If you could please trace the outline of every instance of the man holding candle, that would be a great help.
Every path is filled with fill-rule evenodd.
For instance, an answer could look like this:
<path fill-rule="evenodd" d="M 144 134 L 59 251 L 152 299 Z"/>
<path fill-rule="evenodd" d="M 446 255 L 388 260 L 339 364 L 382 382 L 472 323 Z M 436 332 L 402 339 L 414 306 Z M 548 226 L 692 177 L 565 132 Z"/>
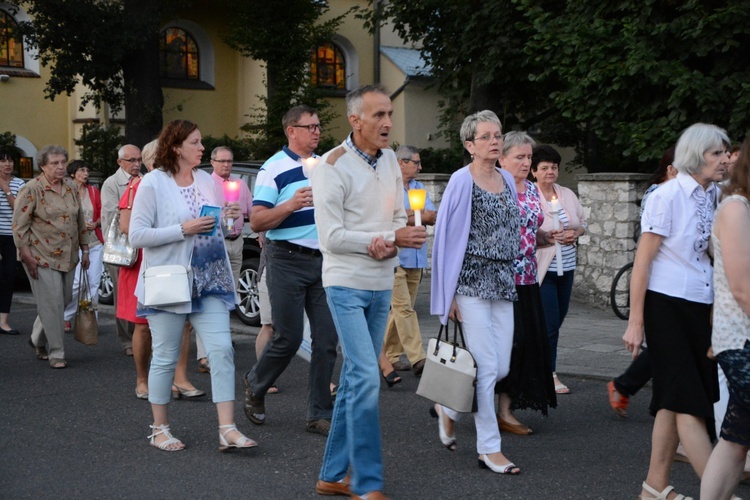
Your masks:
<path fill-rule="evenodd" d="M 236 287 L 238 285 L 242 262 L 243 246 L 244 242 L 241 236 L 245 218 L 249 217 L 252 211 L 252 195 L 249 190 L 247 183 L 236 177 L 231 176 L 233 161 L 233 154 L 230 148 L 223 146 L 218 146 L 211 153 L 211 164 L 213 168 L 212 177 L 216 183 L 218 195 L 223 207 L 226 202 L 238 202 L 242 212 L 242 217 L 233 220 L 233 229 L 225 237 L 225 242 Z"/>
<path fill-rule="evenodd" d="M 415 376 L 420 376 L 424 367 L 426 357 L 421 336 L 417 314 L 414 308 L 422 275 L 422 269 L 427 266 L 427 245 L 420 248 L 404 248 L 399 253 L 399 266 L 395 269 L 394 284 L 391 301 L 391 310 L 388 320 L 380 363 L 381 372 L 386 381 L 400 380 L 393 370 L 408 370 L 410 364 Z M 424 185 L 416 180 L 422 168 L 419 150 L 414 146 L 402 145 L 395 151 L 401 171 L 404 191 L 404 204 L 408 219 L 407 225 L 434 225 L 436 217 L 435 208 L 426 192 L 421 206 L 411 205 L 409 200 L 410 190 L 425 190 Z M 398 361 L 403 352 L 407 356 L 409 364 Z M 417 212 L 421 219 L 418 223 L 415 219 Z"/>
<path fill-rule="evenodd" d="M 316 492 L 323 495 L 353 495 L 373 499 L 383 499 L 383 471 L 378 404 L 380 383 L 378 359 L 382 346 L 394 282 L 393 271 L 397 264 L 398 247 L 421 248 L 427 239 L 424 227 L 406 226 L 407 219 L 403 201 L 403 183 L 395 154 L 388 146 L 393 108 L 387 91 L 380 85 L 358 87 L 347 95 L 347 116 L 353 130 L 341 145 L 326 154 L 315 169 L 313 176 L 313 191 L 316 201 L 315 219 L 318 229 L 323 260 L 323 280 L 329 305 L 343 349 L 344 360 L 340 384 Z"/>
<path fill-rule="evenodd" d="M 289 144 L 265 162 L 258 175 L 255 187 L 251 225 L 255 232 L 266 231 L 264 250 L 267 254 L 266 275 L 276 334 L 266 346 L 253 368 L 245 375 L 245 413 L 249 420 L 258 426 L 265 422 L 265 395 L 292 360 L 303 340 L 303 312 L 307 313 L 311 325 L 312 347 L 309 377 L 309 395 L 307 415 L 307 431 L 328 436 L 333 408 L 330 385 L 337 354 L 337 340 L 335 327 L 327 304 L 321 276 L 322 260 L 315 223 L 312 192 L 308 177 L 316 162 L 309 160 L 306 166 L 302 160 L 315 159 L 314 152 L 320 139 L 321 127 L 316 111 L 308 106 L 295 106 L 285 114 L 282 122 Z"/>

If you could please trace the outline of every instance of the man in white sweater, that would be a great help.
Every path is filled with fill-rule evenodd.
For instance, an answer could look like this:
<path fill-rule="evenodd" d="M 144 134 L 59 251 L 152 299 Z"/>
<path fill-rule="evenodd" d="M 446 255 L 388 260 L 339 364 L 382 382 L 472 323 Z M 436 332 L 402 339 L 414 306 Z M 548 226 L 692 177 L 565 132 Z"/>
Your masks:
<path fill-rule="evenodd" d="M 401 173 L 395 154 L 388 146 L 392 111 L 389 95 L 382 86 L 362 86 L 347 94 L 347 115 L 353 131 L 342 144 L 325 154 L 315 170 L 312 183 L 316 222 L 323 259 L 323 284 L 344 355 L 341 382 L 334 408 L 332 422 L 316 491 L 320 494 L 352 494 L 371 499 L 383 498 L 383 474 L 378 405 L 380 381 L 378 362 L 388 316 L 399 247 L 419 248 L 427 241 L 424 226 L 406 226 Z"/>

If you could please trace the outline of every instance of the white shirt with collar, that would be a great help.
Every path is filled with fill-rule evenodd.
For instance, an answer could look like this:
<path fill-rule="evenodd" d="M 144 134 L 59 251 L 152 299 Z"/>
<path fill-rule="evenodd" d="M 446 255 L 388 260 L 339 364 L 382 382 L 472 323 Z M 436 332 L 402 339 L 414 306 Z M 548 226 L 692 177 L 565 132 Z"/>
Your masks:
<path fill-rule="evenodd" d="M 116 172 L 105 180 L 102 185 L 101 194 L 101 199 L 102 205 L 101 212 L 102 232 L 106 241 L 108 234 L 109 227 L 115 214 L 118 209 L 119 202 L 127 187 L 130 181 L 133 177 L 121 168 L 118 168 Z"/>
<path fill-rule="evenodd" d="M 703 189 L 691 175 L 680 172 L 675 179 L 670 180 L 652 193 L 642 216 L 641 223 L 642 233 L 650 232 L 664 237 L 661 246 L 652 262 L 648 285 L 649 290 L 699 303 L 709 304 L 713 302 L 713 269 L 707 251 L 696 243 L 707 230 L 710 235 L 717 191 L 715 183 L 711 183 L 705 192 L 707 199 L 707 227 L 700 231 L 699 203 L 693 191 Z"/>

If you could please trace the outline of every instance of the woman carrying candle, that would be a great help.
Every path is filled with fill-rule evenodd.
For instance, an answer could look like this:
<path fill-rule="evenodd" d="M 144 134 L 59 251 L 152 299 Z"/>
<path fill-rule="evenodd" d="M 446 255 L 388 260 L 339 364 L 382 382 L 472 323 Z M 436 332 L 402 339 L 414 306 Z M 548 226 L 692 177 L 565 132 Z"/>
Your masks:
<path fill-rule="evenodd" d="M 560 381 L 555 372 L 559 332 L 568 310 L 573 283 L 577 252 L 575 244 L 578 238 L 585 233 L 587 224 L 582 205 L 572 190 L 556 184 L 561 158 L 559 153 L 547 144 L 533 148 L 531 170 L 536 182 L 545 216 L 541 229 L 548 233 L 545 241 L 539 243 L 536 255 L 538 263 L 538 273 L 540 289 L 550 345 L 550 357 L 556 394 L 570 394 L 570 389 Z M 553 232 L 555 216 L 558 218 L 562 232 Z M 560 243 L 561 275 L 559 272 L 560 264 L 556 255 L 556 243 Z"/>

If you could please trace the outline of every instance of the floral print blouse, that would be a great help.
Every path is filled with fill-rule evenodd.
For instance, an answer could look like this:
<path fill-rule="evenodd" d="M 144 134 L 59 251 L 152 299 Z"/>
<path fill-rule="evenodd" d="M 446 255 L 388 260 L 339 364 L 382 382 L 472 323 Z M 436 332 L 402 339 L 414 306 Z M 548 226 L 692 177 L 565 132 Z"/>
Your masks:
<path fill-rule="evenodd" d="M 86 244 L 86 224 L 78 193 L 73 181 L 66 178 L 62 180 L 61 194 L 57 192 L 43 174 L 28 182 L 21 190 L 15 203 L 13 217 L 13 230 L 14 242 L 17 248 L 29 247 L 32 255 L 37 261 L 39 266 L 63 272 L 74 270 L 78 262 L 78 250 L 81 243 Z"/>
<path fill-rule="evenodd" d="M 542 210 L 539 194 L 534 183 L 528 180 L 524 180 L 525 192 L 518 192 L 518 203 L 520 214 L 520 248 L 519 253 L 514 262 L 516 275 L 515 280 L 515 285 L 531 285 L 537 283 L 537 263 L 535 254 L 536 248 L 536 237 L 538 229 L 544 221 L 544 214 Z"/>

